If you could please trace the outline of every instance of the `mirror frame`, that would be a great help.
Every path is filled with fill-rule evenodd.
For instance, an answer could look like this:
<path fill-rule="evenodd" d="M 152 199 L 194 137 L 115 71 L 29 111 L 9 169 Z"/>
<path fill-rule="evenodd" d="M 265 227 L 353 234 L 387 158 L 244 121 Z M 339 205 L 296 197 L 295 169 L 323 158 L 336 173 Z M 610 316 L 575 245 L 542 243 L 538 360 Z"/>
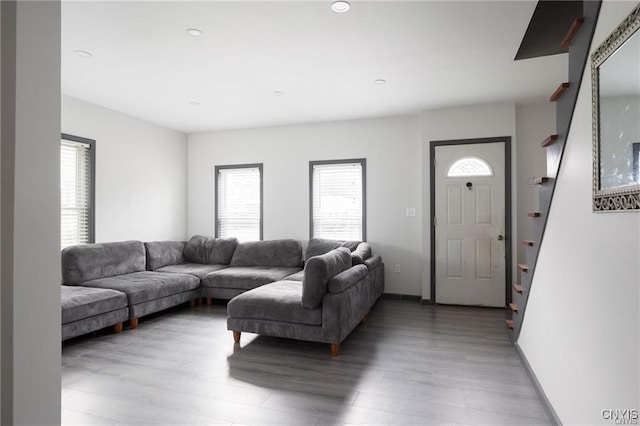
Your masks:
<path fill-rule="evenodd" d="M 636 184 L 617 188 L 600 189 L 600 147 L 601 143 L 599 129 L 599 67 L 623 44 L 640 28 L 640 3 L 632 11 L 598 48 L 592 55 L 591 60 L 592 86 L 592 123 L 593 145 L 593 212 L 620 211 L 640 211 L 640 184 Z"/>

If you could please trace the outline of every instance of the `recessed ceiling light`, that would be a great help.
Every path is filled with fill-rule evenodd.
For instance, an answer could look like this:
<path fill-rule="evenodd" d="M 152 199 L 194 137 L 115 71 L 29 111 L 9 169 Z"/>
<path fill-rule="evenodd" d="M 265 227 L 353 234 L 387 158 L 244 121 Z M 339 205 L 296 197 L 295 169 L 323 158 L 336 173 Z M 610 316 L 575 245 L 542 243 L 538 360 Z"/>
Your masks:
<path fill-rule="evenodd" d="M 374 80 L 374 83 L 378 85 L 381 85 L 386 83 L 386 80 L 382 79 L 378 79 Z"/>
<path fill-rule="evenodd" d="M 195 107 L 202 105 L 199 103 L 201 102 L 195 101 L 191 101 L 189 104 L 190 106 Z"/>
<path fill-rule="evenodd" d="M 274 91 L 273 94 L 276 96 L 282 96 L 286 93 L 285 92 L 277 90 L 278 91 Z"/>
<path fill-rule="evenodd" d="M 82 50 L 75 50 L 75 53 L 79 56 L 83 58 L 88 58 L 92 57 L 92 54 L 90 52 Z"/>
<path fill-rule="evenodd" d="M 346 1 L 342 0 L 337 0 L 339 1 L 334 1 L 331 6 L 332 10 L 338 13 L 342 13 L 347 12 L 350 8 L 350 3 Z"/>
<path fill-rule="evenodd" d="M 187 34 L 193 37 L 198 37 L 202 35 L 203 33 L 202 31 L 196 28 L 189 28 L 185 30 Z"/>

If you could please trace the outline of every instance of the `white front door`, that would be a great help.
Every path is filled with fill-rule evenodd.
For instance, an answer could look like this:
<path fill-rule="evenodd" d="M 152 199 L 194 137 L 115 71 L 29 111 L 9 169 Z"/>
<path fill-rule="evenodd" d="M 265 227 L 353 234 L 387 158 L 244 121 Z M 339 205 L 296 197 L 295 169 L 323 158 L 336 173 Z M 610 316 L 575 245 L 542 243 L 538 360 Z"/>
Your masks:
<path fill-rule="evenodd" d="M 435 146 L 435 269 L 436 303 L 448 304 L 500 307 L 505 307 L 505 169 L 505 144 L 501 142 Z"/>

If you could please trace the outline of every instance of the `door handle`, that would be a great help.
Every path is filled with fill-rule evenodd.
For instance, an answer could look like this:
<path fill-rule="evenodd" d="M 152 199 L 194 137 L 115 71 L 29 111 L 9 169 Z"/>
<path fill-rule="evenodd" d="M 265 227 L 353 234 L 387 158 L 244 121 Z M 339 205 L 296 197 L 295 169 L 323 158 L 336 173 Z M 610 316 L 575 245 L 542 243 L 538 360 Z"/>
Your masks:
<path fill-rule="evenodd" d="M 503 241 L 505 239 L 503 235 L 498 235 L 497 238 L 498 241 Z"/>

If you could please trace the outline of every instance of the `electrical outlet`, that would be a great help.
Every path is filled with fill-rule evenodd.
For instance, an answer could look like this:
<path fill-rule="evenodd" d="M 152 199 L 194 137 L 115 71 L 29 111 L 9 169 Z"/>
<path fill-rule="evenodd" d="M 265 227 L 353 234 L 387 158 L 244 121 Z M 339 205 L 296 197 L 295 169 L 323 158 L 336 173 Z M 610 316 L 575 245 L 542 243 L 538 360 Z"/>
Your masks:
<path fill-rule="evenodd" d="M 395 264 L 394 267 L 394 272 L 398 274 L 400 274 L 401 271 L 400 266 L 399 264 Z"/>
<path fill-rule="evenodd" d="M 414 208 L 406 208 L 406 216 L 409 217 L 415 217 L 416 215 L 416 209 Z"/>

